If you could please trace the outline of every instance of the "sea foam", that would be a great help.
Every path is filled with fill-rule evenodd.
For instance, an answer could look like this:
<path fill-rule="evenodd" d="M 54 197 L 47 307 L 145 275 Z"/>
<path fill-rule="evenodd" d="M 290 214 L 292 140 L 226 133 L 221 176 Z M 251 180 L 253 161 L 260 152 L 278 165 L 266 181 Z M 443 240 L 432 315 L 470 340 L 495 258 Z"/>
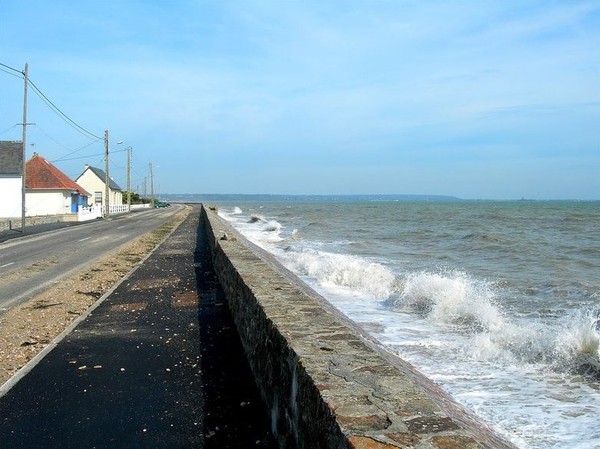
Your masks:
<path fill-rule="evenodd" d="M 379 300 L 386 299 L 394 292 L 396 277 L 393 272 L 381 264 L 358 257 L 345 254 L 339 254 L 313 250 L 304 250 L 306 251 L 286 253 L 287 265 L 294 271 L 304 276 L 312 277 L 319 285 L 346 289 L 352 292 Z"/>
<path fill-rule="evenodd" d="M 499 308 L 494 303 L 494 292 L 486 283 L 473 280 L 463 273 L 453 273 L 448 275 L 424 272 L 407 275 L 402 289 L 396 297 L 390 299 L 388 303 L 394 310 L 414 312 L 436 323 L 447 325 L 455 325 L 470 331 L 479 331 L 484 330 L 493 331 L 505 326 L 505 319 Z"/>
<path fill-rule="evenodd" d="M 475 280 L 463 273 L 440 274 L 423 272 L 407 276 L 399 292 L 388 299 L 387 305 L 397 312 L 414 313 L 435 325 L 468 336 L 463 341 L 461 350 L 463 354 L 475 360 L 517 365 L 541 364 L 557 372 L 585 374 L 596 377 L 600 376 L 600 336 L 598 328 L 598 312 L 583 309 L 565 317 L 557 324 L 531 321 L 525 322 L 514 322 L 508 319 L 501 306 L 496 303 L 494 289 L 488 283 Z"/>
<path fill-rule="evenodd" d="M 265 208 L 249 202 L 242 214 L 234 209 L 226 217 L 253 242 L 264 247 L 375 338 L 428 375 L 473 412 L 490 423 L 519 447 L 545 449 L 597 447 L 600 437 L 597 419 L 600 407 L 598 396 L 599 364 L 598 301 L 596 248 L 589 253 L 590 242 L 577 246 L 586 231 L 571 232 L 579 257 L 570 264 L 578 268 L 561 274 L 566 261 L 552 266 L 553 245 L 539 245 L 530 238 L 549 234 L 528 232 L 535 221 L 544 225 L 556 217 L 556 205 L 502 204 L 384 204 L 342 204 L 330 202 L 328 206 L 288 203 Z M 570 236 L 562 233 L 559 241 L 562 246 Z M 588 218 L 582 225 L 598 222 Z M 565 214 L 573 207 L 560 207 Z M 541 221 L 540 212 L 549 214 Z M 554 225 L 551 236 L 558 235 Z"/>

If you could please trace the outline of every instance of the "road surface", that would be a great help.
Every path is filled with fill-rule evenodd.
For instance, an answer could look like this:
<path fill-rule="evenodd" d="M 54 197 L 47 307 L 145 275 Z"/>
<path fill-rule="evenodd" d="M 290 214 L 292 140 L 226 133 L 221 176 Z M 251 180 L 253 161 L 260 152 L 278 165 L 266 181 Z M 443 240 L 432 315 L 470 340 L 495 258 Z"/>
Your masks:
<path fill-rule="evenodd" d="M 182 204 L 169 207 L 115 216 L 108 220 L 99 220 L 86 224 L 61 229 L 11 240 L 0 244 L 0 313 L 33 297 L 72 273 L 82 268 L 118 247 L 147 232 L 156 229 L 166 222 L 182 209 Z"/>

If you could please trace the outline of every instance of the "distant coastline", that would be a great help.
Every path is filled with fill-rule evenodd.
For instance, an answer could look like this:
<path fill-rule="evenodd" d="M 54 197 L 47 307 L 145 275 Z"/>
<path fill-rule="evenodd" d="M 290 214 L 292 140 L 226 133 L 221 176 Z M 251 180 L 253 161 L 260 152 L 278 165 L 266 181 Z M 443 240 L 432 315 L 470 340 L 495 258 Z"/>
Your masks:
<path fill-rule="evenodd" d="M 526 198 L 504 199 L 467 199 L 446 195 L 393 194 L 366 194 L 354 195 L 350 194 L 332 195 L 310 195 L 288 194 L 197 194 L 190 193 L 178 194 L 166 193 L 160 195 L 161 199 L 171 202 L 199 203 L 204 202 L 226 203 L 233 202 L 278 202 L 282 201 L 289 202 L 330 202 L 335 201 L 342 202 L 387 201 L 410 202 L 504 202 L 527 203 L 539 202 L 539 203 L 562 202 L 587 203 L 598 203 L 600 200 L 556 199 L 532 199 Z"/>
<path fill-rule="evenodd" d="M 274 194 L 161 194 L 161 198 L 173 202 L 220 202 L 243 201 L 262 201 L 266 202 L 281 201 L 313 202 L 327 201 L 325 202 L 336 201 L 352 202 L 359 201 L 413 201 L 450 202 L 465 201 L 457 197 L 441 195 L 423 195 L 401 194 L 385 194 L 379 195 L 375 194 L 371 195 L 367 194 L 357 195 L 296 195 Z"/>

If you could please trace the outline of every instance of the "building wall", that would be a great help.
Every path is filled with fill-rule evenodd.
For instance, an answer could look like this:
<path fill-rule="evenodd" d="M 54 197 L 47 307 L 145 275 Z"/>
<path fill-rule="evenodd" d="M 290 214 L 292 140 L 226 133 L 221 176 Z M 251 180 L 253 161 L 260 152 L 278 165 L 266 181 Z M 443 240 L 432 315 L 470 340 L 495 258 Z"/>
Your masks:
<path fill-rule="evenodd" d="M 122 192 L 110 190 L 110 205 L 112 206 L 121 205 L 123 204 L 122 199 Z"/>
<path fill-rule="evenodd" d="M 45 191 L 35 192 L 30 191 L 26 192 L 26 216 L 54 215 L 67 214 L 71 213 L 71 199 L 70 192 L 60 191 Z"/>
<path fill-rule="evenodd" d="M 20 217 L 22 212 L 21 210 L 22 182 L 21 177 L 0 177 L 0 217 Z"/>
<path fill-rule="evenodd" d="M 90 197 L 88 202 L 90 205 L 97 204 L 96 199 L 96 193 L 100 191 L 102 200 L 100 205 L 104 206 L 105 202 L 105 187 L 104 180 L 100 180 L 91 170 L 86 170 L 76 181 L 82 188 L 89 192 L 92 196 Z M 109 199 L 110 205 L 122 205 L 122 194 L 118 191 L 110 190 L 110 198 Z"/>
<path fill-rule="evenodd" d="M 95 176 L 91 170 L 86 170 L 76 181 L 82 188 L 89 192 L 92 196 L 89 200 L 89 204 L 96 204 L 95 199 L 95 192 L 101 192 L 102 200 L 102 204 L 104 204 L 104 192 L 105 194 L 104 183 L 96 176 Z"/>

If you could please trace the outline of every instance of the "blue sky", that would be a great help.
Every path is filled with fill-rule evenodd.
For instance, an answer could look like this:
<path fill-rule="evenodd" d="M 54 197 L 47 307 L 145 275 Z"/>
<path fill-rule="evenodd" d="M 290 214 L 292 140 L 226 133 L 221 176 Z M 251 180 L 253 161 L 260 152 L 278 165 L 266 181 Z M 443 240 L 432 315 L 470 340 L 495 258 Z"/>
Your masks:
<path fill-rule="evenodd" d="M 73 121 L 100 137 L 109 129 L 112 176 L 125 186 L 125 146 L 133 147 L 133 187 L 141 187 L 151 161 L 154 168 L 156 190 L 165 193 L 400 194 L 444 194 L 467 198 L 600 199 L 600 3 L 596 1 L 554 1 L 262 0 L 120 0 L 90 1 L 0 0 L 0 63 L 22 70 L 28 62 L 31 81 Z M 88 138 L 67 125 L 30 88 L 28 114 L 28 156 L 36 150 L 74 179 L 87 163 L 103 168 L 103 142 Z M 0 140 L 21 139 L 23 81 L 4 68 L 0 73 Z"/>

